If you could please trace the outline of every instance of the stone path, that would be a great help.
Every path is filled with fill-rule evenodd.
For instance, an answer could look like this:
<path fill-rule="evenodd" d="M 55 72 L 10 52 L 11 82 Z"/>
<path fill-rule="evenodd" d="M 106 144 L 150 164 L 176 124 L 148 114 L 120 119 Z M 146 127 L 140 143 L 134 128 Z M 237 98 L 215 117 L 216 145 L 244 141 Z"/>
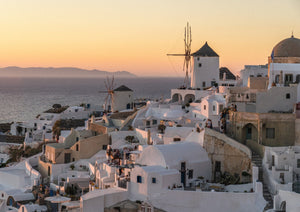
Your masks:
<path fill-rule="evenodd" d="M 252 161 L 259 169 L 259 181 L 263 183 L 263 195 L 264 199 L 268 202 L 265 208 L 265 211 L 273 208 L 273 198 L 269 191 L 269 190 L 266 183 L 264 181 L 263 176 L 262 159 L 259 155 L 252 151 Z"/>

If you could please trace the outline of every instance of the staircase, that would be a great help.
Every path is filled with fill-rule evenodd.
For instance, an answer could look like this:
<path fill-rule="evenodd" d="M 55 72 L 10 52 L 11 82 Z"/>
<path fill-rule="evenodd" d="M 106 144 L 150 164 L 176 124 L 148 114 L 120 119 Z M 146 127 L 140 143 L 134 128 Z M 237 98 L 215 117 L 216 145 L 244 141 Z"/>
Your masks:
<path fill-rule="evenodd" d="M 252 151 L 252 161 L 259 169 L 259 181 L 263 183 L 263 196 L 264 198 L 267 202 L 267 204 L 265 208 L 265 211 L 273 208 L 273 199 L 268 189 L 267 185 L 264 181 L 263 176 L 262 159 L 258 154 Z"/>

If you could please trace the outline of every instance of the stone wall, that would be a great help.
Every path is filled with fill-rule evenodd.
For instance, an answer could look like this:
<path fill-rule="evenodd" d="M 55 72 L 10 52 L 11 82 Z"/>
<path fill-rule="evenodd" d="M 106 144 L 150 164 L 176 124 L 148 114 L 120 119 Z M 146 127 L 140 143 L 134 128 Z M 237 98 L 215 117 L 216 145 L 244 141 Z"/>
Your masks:
<path fill-rule="evenodd" d="M 241 177 L 239 178 L 242 179 L 241 175 L 243 171 L 250 173 L 252 173 L 251 157 L 251 150 L 247 147 L 219 132 L 206 128 L 204 136 L 203 148 L 207 151 L 208 155 L 212 162 L 212 175 L 214 178 L 215 174 L 216 162 L 221 162 L 221 173 L 227 172 L 232 175 L 237 174 Z"/>
<path fill-rule="evenodd" d="M 229 135 L 238 141 L 245 144 L 247 139 L 255 141 L 260 144 L 267 146 L 293 146 L 295 142 L 295 121 L 296 117 L 295 114 L 287 113 L 258 113 L 238 112 L 234 112 L 230 111 L 229 117 L 229 121 L 227 127 L 227 134 Z M 274 138 L 267 138 L 267 128 L 274 128 Z M 251 128 L 252 136 L 247 135 L 248 129 Z"/>
<path fill-rule="evenodd" d="M 88 125 L 88 129 L 92 131 L 97 133 L 98 134 L 106 134 L 107 132 L 107 127 L 94 123 L 89 123 Z"/>
<path fill-rule="evenodd" d="M 23 136 L 6 135 L 5 135 L 0 135 L 0 142 L 9 143 L 23 144 L 25 137 Z"/>

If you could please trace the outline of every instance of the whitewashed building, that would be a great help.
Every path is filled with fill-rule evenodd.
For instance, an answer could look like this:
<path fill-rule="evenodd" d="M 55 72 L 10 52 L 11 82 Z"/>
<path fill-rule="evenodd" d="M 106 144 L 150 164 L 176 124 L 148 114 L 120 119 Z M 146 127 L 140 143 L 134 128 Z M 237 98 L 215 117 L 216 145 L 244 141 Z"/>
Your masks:
<path fill-rule="evenodd" d="M 191 80 L 191 88 L 196 89 L 200 88 L 201 89 L 207 88 L 219 83 L 219 56 L 206 42 L 200 49 L 192 54 L 193 58 L 194 66 L 192 75 Z"/>
<path fill-rule="evenodd" d="M 181 183 L 185 186 L 187 186 L 199 177 L 203 177 L 204 179 L 211 180 L 211 162 L 206 151 L 203 149 L 199 143 L 189 142 L 178 142 L 178 143 L 166 145 L 156 145 L 150 146 L 144 149 L 139 158 L 135 163 L 148 166 L 161 166 L 168 169 L 174 169 L 180 171 L 181 177 L 179 184 Z"/>
<path fill-rule="evenodd" d="M 289 38 L 285 39 L 281 41 L 274 47 L 271 55 L 268 59 L 269 83 L 269 88 L 275 85 L 282 86 L 287 86 L 293 83 L 300 83 L 300 39 L 296 38 L 293 35 Z"/>
<path fill-rule="evenodd" d="M 300 192 L 300 146 L 291 146 L 289 147 L 265 147 L 265 153 L 263 163 L 265 176 L 268 183 L 269 190 L 274 194 L 277 194 L 279 190 L 293 191 Z"/>

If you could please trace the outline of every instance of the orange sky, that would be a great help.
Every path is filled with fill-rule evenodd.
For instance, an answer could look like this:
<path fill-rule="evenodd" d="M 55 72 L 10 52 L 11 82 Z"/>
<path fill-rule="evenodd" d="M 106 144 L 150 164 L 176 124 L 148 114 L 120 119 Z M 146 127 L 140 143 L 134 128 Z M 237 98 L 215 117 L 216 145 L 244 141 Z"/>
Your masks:
<path fill-rule="evenodd" d="M 290 37 L 293 29 L 295 37 L 300 37 L 300 0 L 294 0 L 225 0 L 213 0 L 209 1 L 193 0 L 184 1 L 180 0 L 153 0 L 149 1 L 139 0 L 118 0 L 112 1 L 92 0 L 4 0 L 0 2 L 0 27 L 1 31 L 0 50 L 0 66 L 19 66 L 24 67 L 33 66 L 58 67 L 65 66 L 112 71 L 118 71 L 125 70 L 141 76 L 171 76 L 175 77 L 184 76 L 182 69 L 183 58 L 170 58 L 165 55 L 169 53 L 179 53 L 183 51 L 183 32 L 187 21 L 191 23 L 193 36 L 192 50 L 196 51 L 207 41 L 212 48 L 220 55 L 220 65 L 229 67 L 235 74 L 247 64 L 266 64 L 274 45 L 283 39 Z"/>

